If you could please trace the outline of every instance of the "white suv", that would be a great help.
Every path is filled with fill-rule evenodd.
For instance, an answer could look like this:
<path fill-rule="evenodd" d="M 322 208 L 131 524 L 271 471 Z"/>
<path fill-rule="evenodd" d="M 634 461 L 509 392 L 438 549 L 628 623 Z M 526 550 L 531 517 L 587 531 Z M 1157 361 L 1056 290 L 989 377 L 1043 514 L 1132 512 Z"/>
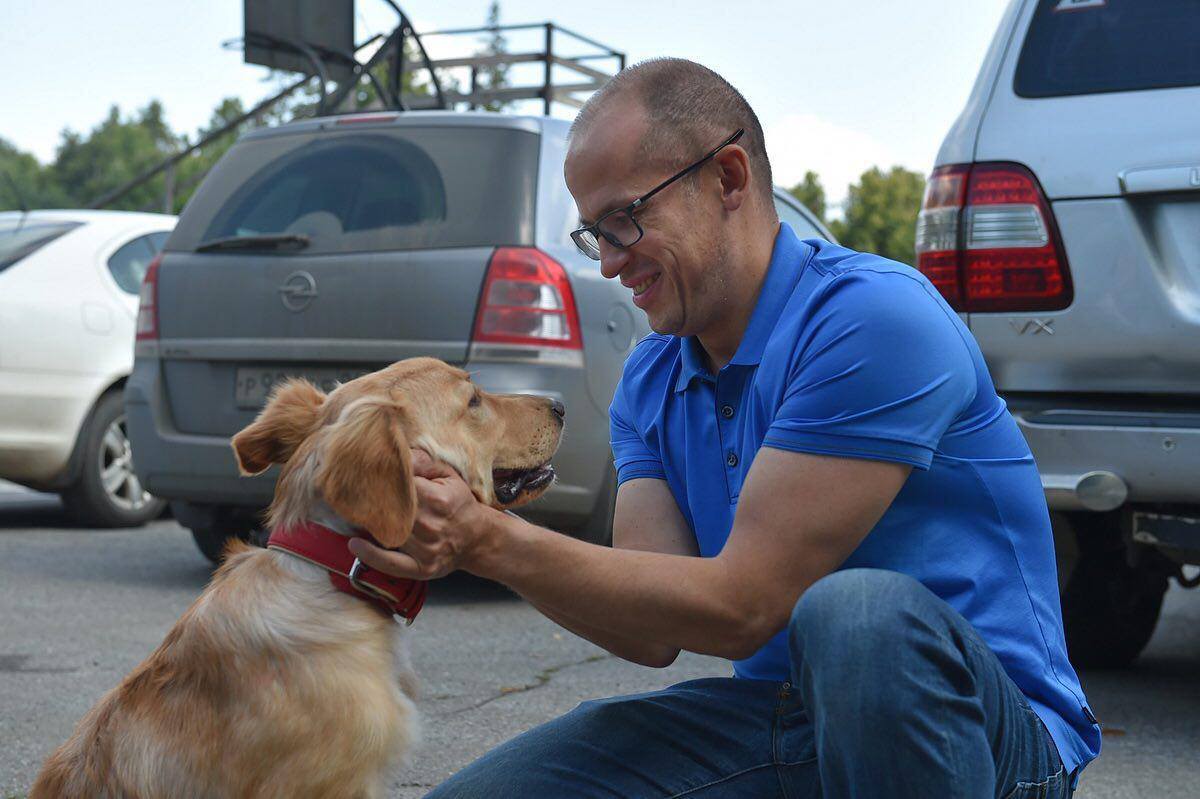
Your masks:
<path fill-rule="evenodd" d="M 963 316 L 981 345 L 995 381 L 1035 454 L 1058 531 L 1064 618 L 1071 657 L 1081 665 L 1121 665 L 1134 659 L 1151 636 L 1170 574 L 1192 588 L 1200 579 L 1186 577 L 1182 565 L 1200 563 L 1200 45 L 1200 8 L 1194 0 L 1014 0 L 1005 14 L 965 108 L 944 141 L 928 186 L 917 235 L 918 265 Z"/>
<path fill-rule="evenodd" d="M 59 492 L 68 510 L 80 521 L 95 526 L 127 526 L 140 524 L 162 513 L 163 503 L 147 493 L 134 473 L 121 390 L 131 370 L 139 289 L 147 267 L 175 225 L 175 216 L 109 211 L 36 211 L 0 213 L 0 477 L 38 490 Z"/>

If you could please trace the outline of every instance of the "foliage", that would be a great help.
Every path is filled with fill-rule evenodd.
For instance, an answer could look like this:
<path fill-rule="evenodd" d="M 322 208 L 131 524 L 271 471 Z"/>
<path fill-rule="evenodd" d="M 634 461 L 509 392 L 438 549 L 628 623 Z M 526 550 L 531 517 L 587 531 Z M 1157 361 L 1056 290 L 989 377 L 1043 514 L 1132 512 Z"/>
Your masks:
<path fill-rule="evenodd" d="M 857 250 L 871 252 L 905 263 L 914 264 L 915 227 L 924 189 L 924 178 L 921 173 L 895 166 L 885 173 L 878 167 L 873 167 L 862 174 L 858 182 L 851 185 L 842 220 L 834 220 L 830 225 L 831 231 L 843 245 Z"/>
<path fill-rule="evenodd" d="M 86 134 L 64 129 L 53 163 L 44 165 L 0 137 L 0 211 L 20 208 L 85 207 L 244 114 L 246 109 L 238 98 L 225 98 L 213 112 L 211 119 L 191 137 L 172 132 L 165 121 L 162 104 L 156 100 L 126 118 L 115 105 L 101 123 Z M 172 169 L 171 211 L 179 212 L 206 174 L 242 133 L 254 127 L 276 125 L 316 114 L 319 97 L 317 80 L 310 80 L 282 101 L 186 156 Z M 162 211 L 167 177 L 161 173 L 105 207 L 112 209 Z M 374 84 L 363 77 L 349 95 L 341 110 L 366 110 L 386 107 Z M 430 96 L 433 91 L 424 67 L 404 71 L 402 96 Z M 507 67 L 495 66 L 480 69 L 481 88 L 498 88 L 507 84 Z M 507 53 L 507 41 L 497 29 L 487 38 L 480 55 Z M 294 73 L 273 72 L 266 79 L 276 92 L 298 79 Z M 371 71 L 378 82 L 388 90 L 388 58 L 383 58 Z M 488 12 L 488 27 L 497 27 L 500 17 L 499 3 L 493 1 Z M 439 71 L 439 79 L 444 89 L 459 89 L 454 77 Z M 419 55 L 411 41 L 406 42 L 406 61 L 417 64 Z M 486 109 L 501 111 L 508 103 L 490 103 Z"/>
<path fill-rule="evenodd" d="M 486 56 L 499 55 L 508 53 L 506 38 L 498 28 L 500 21 L 500 9 L 498 0 L 493 0 L 489 7 L 486 25 L 492 30 L 483 47 L 477 54 Z M 501 88 L 508 85 L 508 65 L 494 65 L 480 68 L 476 80 L 477 87 L 485 90 Z M 504 110 L 511 103 L 494 100 L 479 107 L 483 110 L 497 112 Z"/>
<path fill-rule="evenodd" d="M 207 124 L 190 137 L 172 132 L 165 122 L 162 105 L 156 100 L 126 118 L 115 105 L 99 125 L 86 134 L 64 129 L 54 162 L 47 166 L 0 138 L 0 210 L 20 208 L 22 198 L 30 208 L 83 207 L 246 113 L 238 98 L 226 98 L 217 106 Z M 844 245 L 912 264 L 915 227 L 924 185 L 922 175 L 896 166 L 886 172 L 873 166 L 850 187 L 843 218 L 826 223 Z M 183 159 L 174 168 L 172 211 L 179 212 L 201 180 L 241 134 L 256 126 L 281 124 L 316 113 L 319 92 L 315 79 L 269 110 L 242 123 Z M 162 173 L 106 207 L 131 210 L 162 210 L 166 178 Z M 817 173 L 810 171 L 789 191 L 825 223 L 828 210 L 824 188 Z M 494 0 L 489 7 L 487 25 L 490 30 L 478 55 L 494 55 L 508 52 L 508 42 L 500 29 L 500 4 Z M 342 110 L 374 109 L 386 106 L 372 82 L 362 78 L 350 94 Z M 408 69 L 403 76 L 403 95 L 427 96 L 433 92 L 423 69 Z M 508 85 L 508 66 L 481 67 L 475 76 L 478 88 L 491 89 Z M 268 79 L 278 90 L 297 79 L 293 73 L 272 73 Z M 387 88 L 388 66 L 386 57 L 372 70 L 379 83 Z M 492 102 L 481 107 L 499 112 L 510 103 Z M 444 88 L 458 88 L 450 76 L 439 74 Z M 409 41 L 406 61 L 416 62 L 417 54 Z"/>
<path fill-rule="evenodd" d="M 797 200 L 811 211 L 822 223 L 826 223 L 826 200 L 824 188 L 817 173 L 810 170 L 805 173 L 803 180 L 788 190 Z"/>
<path fill-rule="evenodd" d="M 164 119 L 162 105 L 157 101 L 153 101 L 130 118 L 122 119 L 118 108 L 113 105 L 107 118 L 86 137 L 69 130 L 64 132 L 54 162 L 50 167 L 55 182 L 75 205 L 84 205 L 132 179 L 178 150 L 183 139 L 171 132 Z M 164 178 L 160 176 L 133 190 L 112 207 L 125 209 L 152 208 L 163 196 Z"/>
<path fill-rule="evenodd" d="M 201 180 L 242 134 L 256 126 L 256 120 L 247 120 L 207 143 L 202 149 L 192 153 L 177 164 L 173 209 L 175 213 L 179 213 Z M 246 110 L 239 98 L 225 98 L 214 111 L 208 124 L 197 131 L 194 141 L 199 141 L 223 127 L 244 114 Z"/>
<path fill-rule="evenodd" d="M 0 138 L 0 210 L 18 209 L 25 205 L 31 208 L 44 208 L 65 207 L 71 204 L 58 186 L 49 168 L 43 166 L 31 155 L 21 151 L 4 139 Z"/>

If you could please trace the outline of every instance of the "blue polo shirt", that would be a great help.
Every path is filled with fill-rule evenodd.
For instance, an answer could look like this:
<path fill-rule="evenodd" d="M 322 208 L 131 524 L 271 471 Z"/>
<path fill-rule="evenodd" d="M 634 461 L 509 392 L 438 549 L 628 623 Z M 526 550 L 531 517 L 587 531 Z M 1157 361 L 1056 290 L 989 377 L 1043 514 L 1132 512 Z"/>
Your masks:
<path fill-rule="evenodd" d="M 745 334 L 732 360 L 715 375 L 708 372 L 697 340 L 653 334 L 640 341 L 628 358 L 610 409 L 611 437 L 619 483 L 635 478 L 665 479 L 705 558 L 719 555 L 731 531 L 742 485 L 760 447 L 905 463 L 915 468 L 886 513 L 841 568 L 876 567 L 911 575 L 962 614 L 982 636 L 1051 733 L 1068 772 L 1096 757 L 1101 736 L 1066 653 L 1049 516 L 1038 472 L 1028 446 L 996 391 L 974 338 L 925 277 L 906 265 L 815 239 L 800 241 L 785 223 L 776 237 L 770 267 Z M 781 681 L 789 679 L 789 654 L 784 630 L 751 657 L 733 663 L 736 676 Z"/>

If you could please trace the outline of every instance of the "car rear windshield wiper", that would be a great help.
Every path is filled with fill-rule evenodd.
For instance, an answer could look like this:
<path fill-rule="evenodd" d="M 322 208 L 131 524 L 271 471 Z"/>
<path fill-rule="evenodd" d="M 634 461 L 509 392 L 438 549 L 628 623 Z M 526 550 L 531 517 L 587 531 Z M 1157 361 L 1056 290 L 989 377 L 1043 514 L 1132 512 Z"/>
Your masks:
<path fill-rule="evenodd" d="M 256 235 L 237 236 L 217 239 L 199 244 L 196 248 L 195 252 L 204 252 L 234 250 L 298 250 L 306 248 L 310 242 L 309 236 L 299 234 L 262 234 Z"/>

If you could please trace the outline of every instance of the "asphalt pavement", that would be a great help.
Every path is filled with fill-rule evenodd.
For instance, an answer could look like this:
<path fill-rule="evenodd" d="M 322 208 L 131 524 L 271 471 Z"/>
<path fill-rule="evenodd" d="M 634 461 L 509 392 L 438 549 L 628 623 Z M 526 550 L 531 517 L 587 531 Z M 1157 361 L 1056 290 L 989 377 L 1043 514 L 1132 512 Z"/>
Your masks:
<path fill-rule="evenodd" d="M 0 799 L 22 798 L 44 757 L 67 737 L 79 717 L 159 643 L 164 633 L 203 588 L 211 572 L 184 529 L 167 519 L 137 530 L 103 531 L 72 527 L 55 500 L 0 485 Z M 389 798 L 421 797 L 429 788 L 499 742 L 566 711 L 583 699 L 654 689 L 682 680 L 729 673 L 726 661 L 687 654 L 666 671 L 628 664 L 558 628 L 501 586 L 457 575 L 437 584 L 419 621 L 408 633 L 415 667 L 422 681 L 423 741 L 392 781 Z M 1200 593 L 1172 587 L 1156 636 L 1134 670 L 1083 674 L 1085 689 L 1105 728 L 1104 755 L 1086 771 L 1077 796 L 1083 799 L 1197 798 L 1200 789 Z"/>

